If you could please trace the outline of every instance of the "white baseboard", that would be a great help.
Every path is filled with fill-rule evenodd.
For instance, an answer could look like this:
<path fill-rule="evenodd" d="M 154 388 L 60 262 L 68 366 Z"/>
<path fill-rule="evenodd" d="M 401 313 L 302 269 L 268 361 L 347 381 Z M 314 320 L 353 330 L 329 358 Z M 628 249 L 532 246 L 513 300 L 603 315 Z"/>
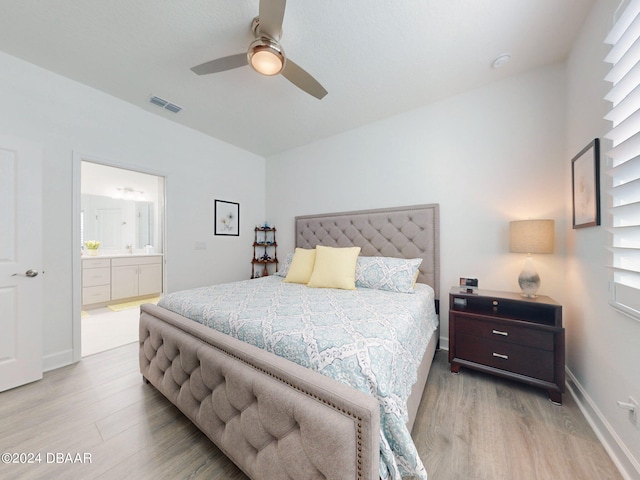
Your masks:
<path fill-rule="evenodd" d="M 568 368 L 566 368 L 567 377 L 566 382 L 566 386 L 569 392 L 572 396 L 591 427 L 625 480 L 640 480 L 640 465 L 592 400 L 588 394 Z"/>
<path fill-rule="evenodd" d="M 43 361 L 43 371 L 45 372 L 69 365 L 73 363 L 73 350 L 67 350 L 65 351 L 59 352 L 50 355 L 44 356 Z"/>

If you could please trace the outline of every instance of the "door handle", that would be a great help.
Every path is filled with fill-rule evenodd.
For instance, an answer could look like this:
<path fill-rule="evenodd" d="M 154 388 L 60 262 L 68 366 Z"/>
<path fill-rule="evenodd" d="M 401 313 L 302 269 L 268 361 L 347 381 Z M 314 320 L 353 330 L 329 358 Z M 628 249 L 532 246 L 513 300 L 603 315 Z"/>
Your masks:
<path fill-rule="evenodd" d="M 32 269 L 28 269 L 24 274 L 19 273 L 15 273 L 11 276 L 20 276 L 35 277 L 38 275 L 38 271 Z"/>

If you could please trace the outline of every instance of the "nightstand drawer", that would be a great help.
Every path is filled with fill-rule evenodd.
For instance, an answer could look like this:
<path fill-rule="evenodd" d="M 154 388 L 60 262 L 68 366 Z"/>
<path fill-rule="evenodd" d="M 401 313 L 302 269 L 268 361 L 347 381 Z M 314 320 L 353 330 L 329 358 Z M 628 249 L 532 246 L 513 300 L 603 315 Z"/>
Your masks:
<path fill-rule="evenodd" d="M 554 351 L 547 351 L 511 343 L 458 333 L 456 341 L 456 357 L 462 359 L 523 375 L 550 382 L 554 382 Z"/>
<path fill-rule="evenodd" d="M 455 314 L 456 330 L 462 333 L 483 338 L 488 340 L 518 344 L 523 346 L 552 351 L 554 350 L 554 334 L 551 332 L 544 331 L 533 328 L 529 328 L 511 324 L 495 322 L 473 318 L 467 318 L 459 314 Z"/>

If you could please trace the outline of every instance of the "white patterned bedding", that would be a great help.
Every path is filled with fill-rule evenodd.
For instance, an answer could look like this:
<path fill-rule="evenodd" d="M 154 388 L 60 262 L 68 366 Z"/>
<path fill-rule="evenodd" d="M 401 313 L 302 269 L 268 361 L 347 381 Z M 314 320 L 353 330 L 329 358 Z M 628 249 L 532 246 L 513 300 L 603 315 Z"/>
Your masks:
<path fill-rule="evenodd" d="M 427 285 L 417 284 L 414 294 L 392 292 L 363 288 L 352 290 L 321 289 L 283 282 L 283 277 L 270 276 L 174 293 L 161 298 L 159 306 L 326 375 L 374 396 L 379 400 L 381 417 L 380 477 L 398 480 L 403 476 L 413 476 L 426 480 L 426 473 L 406 426 L 408 418 L 406 403 L 416 378 L 418 366 L 438 321 L 435 311 L 433 290 Z"/>

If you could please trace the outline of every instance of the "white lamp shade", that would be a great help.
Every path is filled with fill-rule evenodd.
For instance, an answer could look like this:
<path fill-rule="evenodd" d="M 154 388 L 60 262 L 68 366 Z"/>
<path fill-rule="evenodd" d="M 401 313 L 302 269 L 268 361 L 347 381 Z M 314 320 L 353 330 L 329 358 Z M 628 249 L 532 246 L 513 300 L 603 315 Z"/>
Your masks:
<path fill-rule="evenodd" d="M 553 253 L 554 247 L 554 220 L 548 220 L 528 220 L 514 221 L 510 222 L 510 252 L 517 253 L 542 254 Z"/>

